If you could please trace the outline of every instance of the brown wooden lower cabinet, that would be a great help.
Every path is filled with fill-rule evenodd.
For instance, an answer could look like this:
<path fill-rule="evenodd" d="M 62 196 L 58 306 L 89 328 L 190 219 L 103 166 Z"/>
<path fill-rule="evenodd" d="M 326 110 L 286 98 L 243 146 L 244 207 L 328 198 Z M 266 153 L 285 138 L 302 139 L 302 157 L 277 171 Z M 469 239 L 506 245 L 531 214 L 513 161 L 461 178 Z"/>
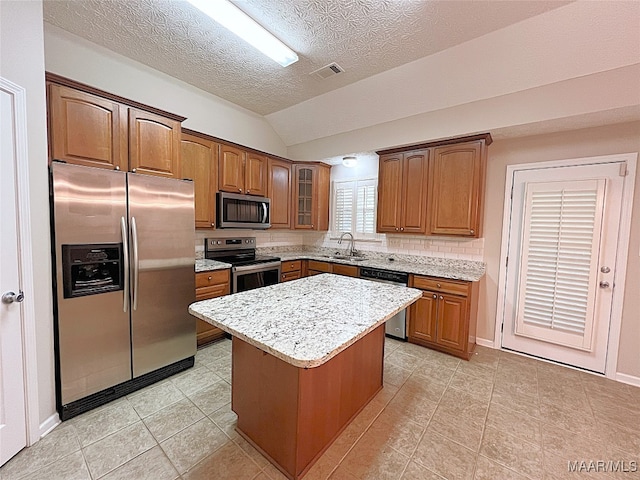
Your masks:
<path fill-rule="evenodd" d="M 458 281 L 412 275 L 409 282 L 409 286 L 423 290 L 423 296 L 408 309 L 408 341 L 442 351 L 468 360 L 475 349 L 478 293 L 478 282 Z"/>
<path fill-rule="evenodd" d="M 196 301 L 200 301 L 230 294 L 230 274 L 228 269 L 226 270 L 220 270 L 205 272 L 200 272 L 195 274 L 196 294 Z M 224 336 L 224 331 L 202 320 L 197 319 L 197 345 L 201 346 Z"/>
<path fill-rule="evenodd" d="M 332 273 L 340 275 L 355 277 L 359 277 L 359 269 L 357 266 L 340 264 L 332 264 Z"/>
<path fill-rule="evenodd" d="M 281 265 L 281 277 L 280 281 L 283 282 L 294 280 L 302 278 L 302 260 L 295 260 L 293 261 L 283 261 Z"/>

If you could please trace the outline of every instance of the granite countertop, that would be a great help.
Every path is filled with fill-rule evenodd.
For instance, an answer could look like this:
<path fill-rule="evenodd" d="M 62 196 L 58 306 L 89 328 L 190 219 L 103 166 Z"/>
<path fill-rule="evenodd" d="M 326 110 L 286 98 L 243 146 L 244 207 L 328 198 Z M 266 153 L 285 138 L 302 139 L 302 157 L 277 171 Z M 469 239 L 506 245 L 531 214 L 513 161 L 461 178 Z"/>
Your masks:
<path fill-rule="evenodd" d="M 417 261 L 409 261 L 401 259 L 390 260 L 380 255 L 371 258 L 364 254 L 365 260 L 358 261 L 332 258 L 328 255 L 312 252 L 281 252 L 273 251 L 273 255 L 278 255 L 282 261 L 299 260 L 312 260 L 374 268 L 420 275 L 467 281 L 479 281 L 485 273 L 485 266 L 483 262 L 453 259 L 425 257 L 421 258 L 415 257 Z M 395 258 L 395 255 L 388 255 L 389 258 Z"/>
<path fill-rule="evenodd" d="M 331 274 L 322 274 L 297 280 L 194 303 L 188 308 L 191 314 L 299 368 L 312 368 L 323 364 L 421 297 L 422 292 L 416 289 Z"/>
<path fill-rule="evenodd" d="M 195 272 L 197 273 L 209 271 L 226 269 L 230 269 L 232 266 L 231 264 L 217 261 L 208 259 L 195 259 Z"/>

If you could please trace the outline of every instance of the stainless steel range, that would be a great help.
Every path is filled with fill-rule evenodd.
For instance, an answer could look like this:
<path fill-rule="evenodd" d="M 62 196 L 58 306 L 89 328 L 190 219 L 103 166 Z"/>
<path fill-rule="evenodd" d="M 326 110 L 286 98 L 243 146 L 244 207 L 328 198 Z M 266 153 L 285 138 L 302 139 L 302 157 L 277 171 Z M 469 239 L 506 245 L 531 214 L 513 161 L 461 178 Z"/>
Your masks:
<path fill-rule="evenodd" d="M 237 238 L 213 238 L 205 239 L 205 258 L 232 264 L 231 293 L 235 293 L 274 284 L 279 283 L 281 271 L 281 259 L 276 257 L 256 255 L 256 237 L 241 237 Z"/>

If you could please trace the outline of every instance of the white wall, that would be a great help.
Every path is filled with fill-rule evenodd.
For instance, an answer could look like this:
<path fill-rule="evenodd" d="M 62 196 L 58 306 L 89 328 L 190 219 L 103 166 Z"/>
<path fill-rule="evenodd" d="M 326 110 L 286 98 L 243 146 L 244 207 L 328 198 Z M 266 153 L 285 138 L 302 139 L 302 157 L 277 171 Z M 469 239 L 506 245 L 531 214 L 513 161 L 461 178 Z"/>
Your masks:
<path fill-rule="evenodd" d="M 48 180 L 43 37 L 42 2 L 38 0 L 26 1 L 0 1 L 0 75 L 26 89 L 27 109 L 27 126 L 31 214 L 31 239 L 33 259 L 34 292 L 24 292 L 33 298 L 35 303 L 39 412 L 37 412 L 41 425 L 55 413 L 55 400 L 52 301 L 48 191 Z"/>
<path fill-rule="evenodd" d="M 45 60 L 46 70 L 127 98 L 186 117 L 182 126 L 276 155 L 286 156 L 286 147 L 270 125 L 263 117 L 146 66 L 122 56 L 49 24 L 45 24 Z"/>

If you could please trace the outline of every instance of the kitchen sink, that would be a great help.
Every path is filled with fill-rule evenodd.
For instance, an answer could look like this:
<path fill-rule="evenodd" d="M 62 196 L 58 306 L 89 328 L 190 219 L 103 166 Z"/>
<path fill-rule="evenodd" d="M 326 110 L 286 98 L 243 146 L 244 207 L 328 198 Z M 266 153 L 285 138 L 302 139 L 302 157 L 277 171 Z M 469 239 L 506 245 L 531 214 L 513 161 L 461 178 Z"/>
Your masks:
<path fill-rule="evenodd" d="M 337 260 L 344 260 L 353 261 L 357 262 L 366 260 L 366 258 L 364 257 L 360 257 L 344 255 L 333 255 L 329 256 L 325 256 L 325 258 Z"/>

